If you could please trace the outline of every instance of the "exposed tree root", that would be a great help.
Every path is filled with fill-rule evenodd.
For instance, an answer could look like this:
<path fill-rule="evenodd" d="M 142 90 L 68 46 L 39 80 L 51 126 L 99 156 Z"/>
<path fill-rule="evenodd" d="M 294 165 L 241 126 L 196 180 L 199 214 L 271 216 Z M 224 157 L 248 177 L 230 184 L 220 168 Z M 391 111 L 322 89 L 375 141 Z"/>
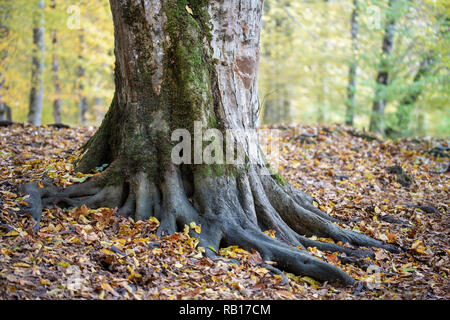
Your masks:
<path fill-rule="evenodd" d="M 216 257 L 215 253 L 221 246 L 238 245 L 248 250 L 255 249 L 260 253 L 264 261 L 274 261 L 278 269 L 309 276 L 322 281 L 337 281 L 347 285 L 354 283 L 354 279 L 338 268 L 310 255 L 305 248 L 316 247 L 321 250 L 340 252 L 346 254 L 341 258 L 341 262 L 354 262 L 362 266 L 368 263 L 359 259 L 373 256 L 373 252 L 369 250 L 354 249 L 335 244 L 312 240 L 306 237 L 313 235 L 329 238 L 359 247 L 377 247 L 396 252 L 397 248 L 359 233 L 341 228 L 336 220 L 313 206 L 312 198 L 286 185 L 281 187 L 269 174 L 263 175 L 255 167 L 229 175 L 213 176 L 205 175 L 200 169 L 186 174 L 176 166 L 171 166 L 160 179 L 154 181 L 144 172 L 139 172 L 130 177 L 124 177 L 113 183 L 107 183 L 108 169 L 99 177 L 92 178 L 84 183 L 70 186 L 65 189 L 58 188 L 52 185 L 50 180 L 43 180 L 44 188 L 39 188 L 37 181 L 21 186 L 22 192 L 30 195 L 29 202 L 31 207 L 28 211 L 38 222 L 34 230 L 38 230 L 42 208 L 54 206 L 65 207 L 75 207 L 84 204 L 91 208 L 105 207 L 118 208 L 117 214 L 123 216 L 144 219 L 154 216 L 160 221 L 158 235 L 167 235 L 183 230 L 185 224 L 194 222 L 202 227 L 200 235 L 191 230 L 192 236 L 199 238 L 199 245 L 205 247 L 207 256 Z M 275 230 L 277 240 L 262 232 L 269 229 Z"/>

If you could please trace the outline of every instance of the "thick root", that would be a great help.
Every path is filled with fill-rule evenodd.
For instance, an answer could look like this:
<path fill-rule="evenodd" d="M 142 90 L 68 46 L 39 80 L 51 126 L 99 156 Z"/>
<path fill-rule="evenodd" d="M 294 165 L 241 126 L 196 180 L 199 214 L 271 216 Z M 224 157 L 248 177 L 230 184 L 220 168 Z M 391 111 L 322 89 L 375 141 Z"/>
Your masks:
<path fill-rule="evenodd" d="M 205 248 L 207 256 L 217 258 L 216 252 L 222 245 L 238 245 L 249 250 L 254 249 L 258 251 L 265 261 L 271 260 L 277 264 L 277 268 L 324 281 L 335 281 L 348 285 L 353 284 L 354 280 L 344 272 L 338 268 L 310 255 L 305 248 L 316 247 L 321 250 L 345 253 L 340 261 L 364 265 L 368 262 L 362 259 L 373 256 L 373 251 L 356 249 L 308 239 L 312 235 L 329 238 L 356 246 L 385 248 L 394 252 L 395 247 L 355 232 L 341 228 L 336 224 L 337 220 L 327 215 L 313 206 L 311 198 L 287 186 L 279 186 L 270 175 L 260 175 L 253 169 L 232 174 L 215 177 L 206 175 L 199 169 L 187 175 L 181 173 L 179 167 L 171 166 L 160 179 L 153 180 L 143 171 L 125 179 L 118 185 L 108 185 L 103 177 L 91 179 L 82 184 L 73 185 L 63 189 L 53 186 L 49 180 L 44 180 L 44 188 L 39 188 L 37 181 L 21 186 L 21 191 L 30 195 L 29 202 L 31 206 L 28 210 L 38 223 L 34 230 L 38 230 L 42 208 L 51 206 L 74 207 L 84 204 L 91 208 L 105 207 L 118 208 L 116 214 L 140 220 L 155 216 L 161 222 L 157 232 L 159 236 L 168 235 L 182 230 L 192 222 L 201 225 L 201 234 L 191 231 L 191 236 L 199 238 L 199 245 Z M 263 232 L 270 229 L 275 230 L 277 239 L 272 238 Z"/>

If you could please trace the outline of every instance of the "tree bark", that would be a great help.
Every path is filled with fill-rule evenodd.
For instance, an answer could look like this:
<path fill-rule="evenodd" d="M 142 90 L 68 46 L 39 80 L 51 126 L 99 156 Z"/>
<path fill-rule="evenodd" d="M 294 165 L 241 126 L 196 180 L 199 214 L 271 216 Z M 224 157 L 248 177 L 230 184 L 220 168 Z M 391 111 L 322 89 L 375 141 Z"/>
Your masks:
<path fill-rule="evenodd" d="M 309 247 L 342 252 L 348 256 L 365 257 L 373 253 L 312 240 L 306 237 L 313 235 L 328 237 L 357 246 L 375 246 L 395 250 L 391 246 L 358 233 L 338 227 L 335 220 L 313 206 L 311 197 L 292 188 L 278 175 L 271 172 L 260 150 L 245 132 L 254 130 L 256 125 L 257 95 L 257 77 L 262 4 L 260 0 L 201 1 L 153 0 L 134 1 L 110 0 L 115 32 L 115 53 L 116 57 L 115 80 L 116 89 L 112 104 L 97 132 L 84 147 L 84 154 L 77 166 L 78 170 L 87 172 L 103 164 L 109 164 L 101 176 L 63 190 L 53 187 L 48 181 L 44 181 L 44 188 L 37 188 L 37 181 L 23 186 L 23 191 L 30 194 L 31 215 L 39 218 L 43 206 L 78 206 L 82 204 L 92 207 L 106 206 L 119 208 L 117 214 L 143 220 L 154 215 L 160 222 L 159 235 L 171 234 L 194 222 L 203 228 L 200 234 L 191 231 L 212 258 L 220 246 L 237 244 L 244 248 L 258 250 L 265 261 L 275 261 L 279 268 L 298 274 L 307 275 L 323 281 L 337 281 L 350 285 L 355 281 L 340 269 L 309 255 L 304 248 Z M 235 143 L 230 149 L 243 154 L 243 163 L 207 162 L 204 154 L 214 143 L 205 137 L 214 129 Z M 172 137 L 176 129 L 186 129 L 191 149 L 182 149 L 183 163 L 174 162 L 174 144 Z M 276 230 L 277 240 L 262 232 L 269 229 Z M 210 143 L 203 149 L 205 141 Z M 197 139 L 203 132 L 204 138 Z"/>
<path fill-rule="evenodd" d="M 88 106 L 87 99 L 85 92 L 85 83 L 84 85 L 86 72 L 84 65 L 83 66 L 84 57 L 83 57 L 85 46 L 84 33 L 84 29 L 80 29 L 79 44 L 80 46 L 78 60 L 79 65 L 78 68 L 78 93 L 79 99 L 78 103 L 79 117 L 81 126 L 85 125 L 87 120 L 86 115 L 88 110 Z"/>
<path fill-rule="evenodd" d="M 45 53 L 44 32 L 45 34 L 43 13 L 45 6 L 45 0 L 38 0 L 34 19 L 33 38 L 33 49 L 31 75 L 31 86 L 29 103 L 28 122 L 37 126 L 41 124 L 43 101 L 44 80 L 43 79 L 45 59 Z"/>
<path fill-rule="evenodd" d="M 3 97 L 3 93 L 6 88 L 5 84 L 6 80 L 1 71 L 0 73 L 0 121 L 6 120 L 11 122 L 11 108 L 4 102 Z M 9 30 L 8 26 L 3 23 L 9 18 L 10 14 L 10 9 L 9 4 L 2 4 L 0 14 L 1 12 L 0 21 L 0 40 L 3 41 L 7 38 L 9 34 Z M 0 51 L 0 59 L 1 65 L 3 65 L 8 53 L 6 48 Z"/>
<path fill-rule="evenodd" d="M 54 94 L 55 96 L 53 100 L 53 113 L 54 123 L 58 124 L 62 123 L 61 118 L 61 97 L 60 99 L 61 91 L 61 86 L 59 76 L 59 59 L 57 53 L 57 34 L 56 30 L 52 30 L 52 47 L 53 51 L 52 58 L 52 70 L 53 76 Z M 56 10 L 56 4 L 55 0 L 52 0 L 51 5 L 52 10 Z"/>
<path fill-rule="evenodd" d="M 329 107 L 329 79 L 330 77 L 328 63 L 328 33 L 326 27 L 320 29 L 319 35 L 323 42 L 321 49 L 323 53 L 322 60 L 319 62 L 318 71 L 321 88 L 318 92 L 317 102 L 318 100 L 317 123 L 324 123 L 326 120 L 326 115 L 328 111 Z M 321 14 L 324 25 L 328 25 L 329 21 L 329 17 L 328 13 L 329 9 L 329 0 L 324 0 L 323 9 Z"/>
<path fill-rule="evenodd" d="M 387 101 L 386 92 L 387 87 L 390 81 L 389 74 L 389 70 L 391 67 L 392 62 L 390 61 L 394 43 L 395 23 L 395 11 L 396 0 L 389 0 L 388 7 L 389 8 L 387 13 L 388 17 L 385 27 L 382 45 L 382 53 L 376 80 L 375 95 L 372 110 L 370 121 L 369 130 L 370 132 L 374 132 L 380 134 L 384 134 L 384 112 Z"/>
<path fill-rule="evenodd" d="M 357 61 L 356 57 L 358 49 L 358 19 L 357 21 L 358 14 L 359 0 L 353 0 L 353 8 L 351 18 L 351 34 L 352 52 L 351 63 L 349 69 L 349 82 L 347 88 L 347 98 L 345 120 L 345 125 L 353 126 L 354 122 L 355 104 L 356 83 L 357 67 Z"/>

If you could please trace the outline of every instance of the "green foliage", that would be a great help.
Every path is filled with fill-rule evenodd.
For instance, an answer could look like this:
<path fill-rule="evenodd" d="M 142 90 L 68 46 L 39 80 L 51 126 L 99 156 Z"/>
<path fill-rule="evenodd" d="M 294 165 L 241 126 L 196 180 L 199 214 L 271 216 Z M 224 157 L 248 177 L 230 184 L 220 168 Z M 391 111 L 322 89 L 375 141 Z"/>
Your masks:
<path fill-rule="evenodd" d="M 385 112 L 386 123 L 391 130 L 399 131 L 401 135 L 423 134 L 419 128 L 424 128 L 427 135 L 450 135 L 449 84 L 449 68 L 450 46 L 448 30 L 449 26 L 450 8 L 448 1 L 442 0 L 415 1 L 397 0 L 393 9 L 389 10 L 387 0 L 359 1 L 358 27 L 358 49 L 355 55 L 357 63 L 355 121 L 355 126 L 367 128 L 375 92 L 377 70 L 382 60 L 391 75 L 390 84 L 379 93 L 388 100 Z M 318 1 L 266 0 L 261 39 L 261 51 L 259 82 L 260 97 L 266 107 L 279 100 L 279 96 L 286 95 L 280 88 L 289 88 L 289 99 L 294 107 L 291 122 L 315 122 L 319 120 L 329 122 L 344 122 L 348 81 L 348 69 L 353 58 L 350 28 L 353 1 Z M 381 46 L 385 22 L 391 18 L 395 18 L 396 26 L 393 52 L 391 57 L 381 57 Z M 433 64 L 420 78 L 415 79 L 423 60 L 428 54 L 433 56 Z M 414 92 L 418 92 L 417 99 L 410 105 L 405 106 L 404 101 Z M 407 125 L 398 119 L 405 113 Z"/>
<path fill-rule="evenodd" d="M 43 123 L 53 123 L 52 106 L 55 97 L 52 78 L 52 57 L 54 53 L 59 58 L 59 79 L 61 80 L 62 122 L 74 125 L 79 124 L 79 111 L 77 107 L 80 94 L 78 90 L 81 81 L 83 85 L 83 93 L 88 99 L 90 109 L 88 113 L 88 121 L 92 124 L 98 124 L 108 107 L 114 90 L 113 77 L 113 68 L 114 60 L 113 49 L 114 45 L 112 20 L 108 0 L 91 1 L 55 0 L 55 9 L 51 8 L 51 0 L 46 0 L 44 16 L 45 25 L 45 53 L 44 94 Z M 0 0 L 0 11 L 2 16 L 2 22 L 9 30 L 8 36 L 0 41 L 0 51 L 6 49 L 6 55 L 0 64 L 0 72 L 5 79 L 5 87 L 1 94 L 5 102 L 12 107 L 13 121 L 25 122 L 28 110 L 31 70 L 32 38 L 32 19 L 35 8 L 35 1 L 25 0 Z M 79 78 L 77 68 L 81 65 L 86 71 L 84 77 Z M 56 47 L 52 45 L 52 30 L 56 30 L 57 42 Z M 85 43 L 82 47 L 79 40 L 81 31 L 84 33 Z M 97 105 L 98 99 L 99 97 L 104 105 Z"/>
<path fill-rule="evenodd" d="M 265 0 L 259 75 L 260 103 L 265 110 L 263 122 L 343 122 L 346 108 L 349 66 L 355 58 L 357 65 L 355 97 L 355 126 L 367 128 L 375 92 L 377 70 L 381 61 L 385 62 L 391 76 L 390 84 L 380 92 L 387 101 L 385 116 L 387 126 L 403 135 L 427 134 L 432 135 L 450 135 L 449 89 L 450 45 L 449 36 L 450 6 L 447 0 L 431 0 L 417 1 L 397 0 L 394 8 L 389 11 L 388 0 L 359 1 L 358 20 L 358 51 L 352 52 L 350 28 L 353 0 L 332 1 Z M 98 124 L 109 105 L 114 91 L 113 75 L 114 53 L 113 25 L 108 0 L 93 1 L 55 0 L 54 10 L 51 0 L 47 0 L 44 14 L 46 50 L 43 123 L 53 123 L 52 106 L 55 94 L 51 64 L 53 54 L 59 58 L 59 76 L 61 82 L 62 122 L 74 125 L 79 123 L 78 101 L 83 94 L 89 99 L 88 123 Z M 25 121 L 28 110 L 31 70 L 33 14 L 36 9 L 35 0 L 0 0 L 0 78 L 5 80 L 0 96 L 13 110 L 13 121 Z M 391 57 L 381 57 L 381 44 L 385 21 L 394 17 L 396 21 L 394 49 Z M 187 4 L 196 15 L 192 21 L 206 19 L 200 14 L 206 1 L 181 1 L 182 16 L 189 18 L 183 10 Z M 432 54 L 434 64 L 417 79 L 423 59 Z M 52 45 L 52 30 L 57 34 L 57 45 Z M 412 94 L 418 95 L 412 103 L 404 104 Z M 87 70 L 81 78 L 78 71 L 80 66 Z M 80 33 L 84 35 L 85 45 L 80 44 Z M 274 111 L 276 116 L 268 118 Z"/>

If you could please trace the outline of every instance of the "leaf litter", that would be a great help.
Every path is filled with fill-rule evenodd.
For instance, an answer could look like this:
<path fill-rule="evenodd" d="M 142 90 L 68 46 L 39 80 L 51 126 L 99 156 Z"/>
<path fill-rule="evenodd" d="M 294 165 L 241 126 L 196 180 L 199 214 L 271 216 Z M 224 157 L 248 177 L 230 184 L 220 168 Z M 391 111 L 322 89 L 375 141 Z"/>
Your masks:
<path fill-rule="evenodd" d="M 189 236 L 190 229 L 199 235 L 202 226 L 191 223 L 181 232 L 160 238 L 155 235 L 160 222 L 154 218 L 144 221 L 136 221 L 115 215 L 116 208 L 91 209 L 84 206 L 71 209 L 44 209 L 40 230 L 35 236 L 32 231 L 32 217 L 20 213 L 28 198 L 15 191 L 18 184 L 49 176 L 60 186 L 80 183 L 103 170 L 103 166 L 89 175 L 73 172 L 73 161 L 79 156 L 78 149 L 95 132 L 95 128 L 80 128 L 60 129 L 45 126 L 15 125 L 0 129 L 0 299 L 315 299 L 449 299 L 449 196 L 448 155 L 430 152 L 436 147 L 448 147 L 448 141 L 436 138 L 392 140 L 366 139 L 367 135 L 338 125 L 324 127 L 299 125 L 265 127 L 280 130 L 280 157 L 271 161 L 286 180 L 314 197 L 313 205 L 346 223 L 341 226 L 402 247 L 404 252 L 396 254 L 375 248 L 375 259 L 368 259 L 370 267 L 365 270 L 352 263 L 342 264 L 335 253 L 309 248 L 309 252 L 317 258 L 338 266 L 362 283 L 365 289 L 321 283 L 311 278 L 287 273 L 278 274 L 268 267 L 275 263 L 263 260 L 257 251 L 249 252 L 236 246 L 222 248 L 217 252 L 222 259 L 211 259 L 204 256 L 205 248 L 199 247 L 197 238 Z M 409 179 L 403 184 L 392 170 L 392 166 L 400 166 Z M 334 240 L 312 237 L 316 240 L 330 242 Z M 273 230 L 267 230 L 269 236 L 277 236 Z"/>

